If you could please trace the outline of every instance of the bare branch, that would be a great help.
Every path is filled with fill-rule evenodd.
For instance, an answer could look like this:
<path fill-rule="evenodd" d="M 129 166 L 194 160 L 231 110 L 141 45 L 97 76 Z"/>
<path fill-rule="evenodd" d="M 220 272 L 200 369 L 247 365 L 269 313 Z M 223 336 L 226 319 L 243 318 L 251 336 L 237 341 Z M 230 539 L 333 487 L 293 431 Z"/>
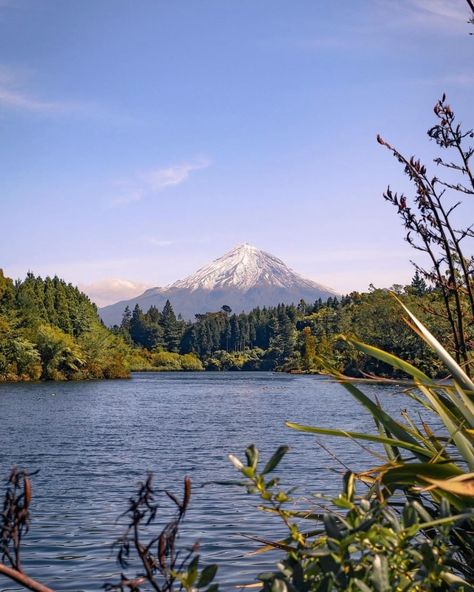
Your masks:
<path fill-rule="evenodd" d="M 45 586 L 21 572 L 17 570 L 0 563 L 0 574 L 2 574 L 14 581 L 20 584 L 27 589 L 36 592 L 55 592 L 50 587 Z"/>

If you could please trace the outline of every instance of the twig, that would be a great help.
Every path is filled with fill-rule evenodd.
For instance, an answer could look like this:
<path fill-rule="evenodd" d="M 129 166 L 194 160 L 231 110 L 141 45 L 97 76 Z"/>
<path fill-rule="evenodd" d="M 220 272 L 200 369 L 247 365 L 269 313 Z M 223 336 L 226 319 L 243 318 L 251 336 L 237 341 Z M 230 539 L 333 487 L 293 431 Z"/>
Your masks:
<path fill-rule="evenodd" d="M 23 573 L 19 571 L 0 563 L 0 573 L 13 580 L 20 584 L 29 590 L 36 592 L 54 592 L 54 590 L 40 583 Z"/>

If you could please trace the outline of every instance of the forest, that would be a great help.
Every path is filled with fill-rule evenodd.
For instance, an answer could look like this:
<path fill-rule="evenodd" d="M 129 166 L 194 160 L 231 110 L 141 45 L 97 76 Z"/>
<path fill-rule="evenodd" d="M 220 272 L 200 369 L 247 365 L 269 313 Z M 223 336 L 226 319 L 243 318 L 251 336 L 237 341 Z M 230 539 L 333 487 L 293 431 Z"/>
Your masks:
<path fill-rule="evenodd" d="M 394 376 L 394 370 L 386 364 L 360 354 L 341 337 L 342 335 L 355 337 L 400 356 L 420 366 L 432 376 L 440 376 L 441 368 L 436 359 L 400 318 L 393 294 L 398 296 L 416 312 L 438 337 L 445 341 L 449 338 L 447 327 L 440 321 L 441 299 L 438 291 L 430 288 L 418 271 L 409 286 L 393 286 L 391 290 L 372 288 L 366 293 L 354 292 L 341 298 L 331 297 L 326 301 L 307 303 L 302 300 L 296 305 L 257 308 L 248 313 L 235 314 L 224 303 L 221 310 L 197 315 L 194 322 L 187 322 L 176 316 L 171 303 L 167 302 L 162 311 L 153 306 L 145 313 L 137 304 L 133 310 L 125 309 L 121 325 L 113 328 L 114 333 L 135 347 L 142 348 L 143 358 L 162 369 L 179 369 L 179 355 L 197 357 L 205 370 L 269 370 L 316 373 L 322 370 L 321 359 L 352 377 L 373 373 L 383 376 Z"/>
<path fill-rule="evenodd" d="M 23 281 L 13 281 L 0 271 L 0 381 L 9 381 L 123 378 L 129 375 L 129 348 L 120 337 L 115 336 L 102 325 L 95 306 L 86 295 L 57 277 L 43 279 L 29 273 Z"/>
<path fill-rule="evenodd" d="M 188 322 L 176 315 L 169 301 L 160 312 L 155 306 L 144 313 L 137 304 L 133 311 L 125 309 L 121 325 L 108 330 L 100 319 L 95 304 L 77 288 L 56 277 L 44 279 L 31 273 L 22 281 L 15 282 L 0 272 L 0 381 L 71 380 L 129 377 L 130 371 L 240 371 L 257 370 L 317 373 L 322 370 L 319 360 L 324 359 L 346 374 L 356 376 L 373 373 L 392 377 L 395 371 L 389 366 L 361 354 L 341 338 L 342 334 L 358 338 L 400 356 L 420 366 L 432 376 L 440 376 L 441 370 L 436 359 L 400 318 L 392 292 L 398 294 L 445 343 L 449 336 L 448 327 L 440 321 L 441 299 L 438 290 L 429 288 L 418 272 L 409 286 L 395 286 L 390 290 L 372 288 L 366 293 L 354 292 L 347 296 L 309 303 L 301 301 L 296 305 L 257 308 L 248 313 L 235 314 L 225 303 L 219 311 L 196 315 L 195 322 Z"/>

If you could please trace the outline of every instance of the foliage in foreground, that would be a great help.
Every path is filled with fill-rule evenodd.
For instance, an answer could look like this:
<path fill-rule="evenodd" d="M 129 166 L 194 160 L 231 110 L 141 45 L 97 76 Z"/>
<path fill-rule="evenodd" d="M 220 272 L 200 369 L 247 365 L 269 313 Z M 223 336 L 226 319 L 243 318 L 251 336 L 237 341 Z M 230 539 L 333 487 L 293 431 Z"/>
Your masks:
<path fill-rule="evenodd" d="M 191 481 L 187 476 L 184 481 L 183 497 L 180 499 L 170 491 L 165 491 L 166 496 L 172 501 L 175 510 L 157 533 L 154 532 L 160 507 L 157 502 L 151 473 L 146 480 L 139 484 L 137 495 L 130 498 L 128 510 L 121 516 L 127 518 L 127 526 L 125 532 L 113 545 L 117 550 L 117 560 L 123 571 L 118 582 L 107 582 L 103 587 L 105 591 L 138 592 L 145 590 L 153 590 L 157 592 L 172 592 L 177 591 L 194 592 L 198 590 L 205 592 L 218 592 L 219 586 L 213 583 L 217 570 L 217 565 L 210 565 L 200 568 L 199 544 L 195 544 L 189 549 L 178 546 L 179 532 L 189 506 L 192 490 Z M 22 542 L 29 529 L 32 492 L 30 475 L 14 467 L 7 480 L 7 486 L 0 518 L 0 574 L 34 592 L 55 592 L 50 588 L 26 574 L 21 560 L 22 552 Z M 135 570 L 134 575 L 126 575 L 132 565 Z"/>
<path fill-rule="evenodd" d="M 430 414 L 432 421 L 416 420 L 404 412 L 404 421 L 398 421 L 385 412 L 380 404 L 374 402 L 354 383 L 326 364 L 326 368 L 373 417 L 376 429 L 374 434 L 355 433 L 343 428 L 331 429 L 287 423 L 290 428 L 314 435 L 330 435 L 365 442 L 377 442 L 385 452 L 385 461 L 367 469 L 356 474 L 346 473 L 344 492 L 332 502 L 339 510 L 327 509 L 318 513 L 311 507 L 294 511 L 285 509 L 291 499 L 290 492 L 279 490 L 277 480 L 264 477 L 282 459 L 285 449 L 280 449 L 262 471 L 258 471 L 258 452 L 253 446 L 246 450 L 247 466 L 231 455 L 231 461 L 249 480 L 247 490 L 259 494 L 269 510 L 279 515 L 288 528 L 289 536 L 285 541 L 275 542 L 266 541 L 267 547 L 282 549 L 287 553 L 277 572 L 261 575 L 262 590 L 277 592 L 300 590 L 328 591 L 333 590 L 376 591 L 473 590 L 474 576 L 474 384 L 464 371 L 409 310 L 403 307 L 415 332 L 433 349 L 450 372 L 453 380 L 443 383 L 435 382 L 416 367 L 380 349 L 352 340 L 352 344 L 360 351 L 390 364 L 409 375 L 413 382 L 404 392 L 422 411 Z M 365 483 L 370 489 L 361 499 L 355 497 L 354 480 Z M 300 524 L 316 520 L 316 527 L 305 531 Z"/>
<path fill-rule="evenodd" d="M 345 475 L 343 492 L 332 501 L 332 508 L 318 512 L 313 509 L 301 510 L 291 509 L 293 500 L 290 491 L 281 490 L 278 478 L 266 478 L 284 456 L 285 448 L 280 449 L 263 469 L 259 470 L 257 449 L 251 445 L 246 451 L 247 466 L 231 455 L 231 460 L 247 479 L 247 490 L 260 496 L 264 510 L 278 515 L 287 527 L 288 535 L 285 539 L 275 542 L 256 539 L 264 544 L 263 551 L 275 548 L 285 552 L 285 556 L 277 565 L 278 571 L 260 574 L 261 590 L 265 592 L 345 591 L 354 592 L 368 592 L 466 590 L 472 589 L 467 582 L 455 574 L 459 549 L 452 543 L 453 525 L 470 518 L 470 513 L 452 515 L 448 502 L 442 501 L 437 519 L 417 500 L 407 501 L 395 510 L 380 492 L 370 492 L 362 497 L 355 494 L 354 475 L 350 472 Z"/>

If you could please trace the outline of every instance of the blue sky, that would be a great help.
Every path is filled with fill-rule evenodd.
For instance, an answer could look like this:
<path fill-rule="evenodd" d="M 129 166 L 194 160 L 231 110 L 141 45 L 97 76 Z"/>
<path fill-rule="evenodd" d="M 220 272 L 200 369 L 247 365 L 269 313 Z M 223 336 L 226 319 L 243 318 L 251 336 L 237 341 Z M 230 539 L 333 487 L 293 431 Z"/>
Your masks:
<path fill-rule="evenodd" d="M 99 0 L 0 0 L 0 265 L 11 277 L 22 277 L 28 270 L 45 275 L 57 274 L 88 289 L 101 305 L 150 286 L 165 285 L 186 275 L 240 243 L 249 242 L 276 255 L 300 273 L 343 292 L 407 282 L 413 274 L 409 259 L 418 257 L 406 246 L 397 216 L 381 196 L 386 186 L 407 189 L 400 167 L 375 140 L 377 132 L 409 155 L 415 153 L 429 162 L 435 152 L 425 133 L 433 122 L 432 106 L 444 91 L 461 119 L 471 126 L 474 97 L 473 45 L 464 0 L 361 0 L 345 3 L 316 0 Z"/>

